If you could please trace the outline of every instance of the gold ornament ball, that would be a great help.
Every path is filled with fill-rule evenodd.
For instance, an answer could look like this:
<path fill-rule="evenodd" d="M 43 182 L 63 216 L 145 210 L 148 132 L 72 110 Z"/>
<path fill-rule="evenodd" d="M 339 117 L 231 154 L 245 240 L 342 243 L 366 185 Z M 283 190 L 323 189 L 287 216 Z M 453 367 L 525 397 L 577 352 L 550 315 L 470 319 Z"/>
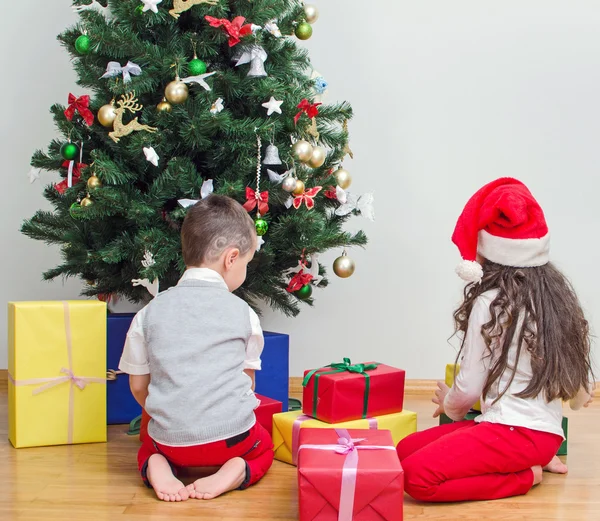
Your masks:
<path fill-rule="evenodd" d="M 306 20 L 309 24 L 313 24 L 317 21 L 319 17 L 319 13 L 317 7 L 313 5 L 308 4 L 304 6 L 304 11 L 306 19 Z"/>
<path fill-rule="evenodd" d="M 87 197 L 86 197 L 81 200 L 80 205 L 82 207 L 88 207 L 93 205 L 94 204 L 91 198 Z"/>
<path fill-rule="evenodd" d="M 343 254 L 334 261 L 333 266 L 333 270 L 336 275 L 341 278 L 348 278 L 354 273 L 355 269 L 355 265 L 354 261 L 345 254 Z"/>
<path fill-rule="evenodd" d="M 101 125 L 107 128 L 112 128 L 116 117 L 116 107 L 112 104 L 107 104 L 101 107 L 98 112 L 97 116 L 99 121 Z"/>
<path fill-rule="evenodd" d="M 178 79 L 176 79 L 167 85 L 165 89 L 165 96 L 168 101 L 173 104 L 180 104 L 185 102 L 188 98 L 188 94 L 189 94 L 187 85 Z"/>
<path fill-rule="evenodd" d="M 94 175 L 93 175 L 88 179 L 87 184 L 88 189 L 93 190 L 102 187 L 102 183 L 98 177 Z"/>
<path fill-rule="evenodd" d="M 282 189 L 287 192 L 289 193 L 293 192 L 296 188 L 298 180 L 290 175 L 283 180 L 282 185 Z"/>
<path fill-rule="evenodd" d="M 313 152 L 313 148 L 311 144 L 304 140 L 298 140 L 292 147 L 292 154 L 294 158 L 302 162 L 306 162 L 310 160 L 312 156 Z"/>
<path fill-rule="evenodd" d="M 350 187 L 352 180 L 350 173 L 346 169 L 340 168 L 335 172 L 335 176 L 338 186 L 345 190 Z"/>
<path fill-rule="evenodd" d="M 158 104 L 156 108 L 158 109 L 156 111 L 169 113 L 172 109 L 172 105 L 164 99 L 163 100 L 163 101 Z"/>
<path fill-rule="evenodd" d="M 321 146 L 317 146 L 313 148 L 313 152 L 311 157 L 309 161 L 308 160 L 308 165 L 313 168 L 318 168 L 322 166 L 325 162 L 327 154 L 325 149 Z"/>
<path fill-rule="evenodd" d="M 299 196 L 303 194 L 305 190 L 305 185 L 303 181 L 299 180 L 296 181 L 296 186 L 292 193 L 297 196 Z"/>

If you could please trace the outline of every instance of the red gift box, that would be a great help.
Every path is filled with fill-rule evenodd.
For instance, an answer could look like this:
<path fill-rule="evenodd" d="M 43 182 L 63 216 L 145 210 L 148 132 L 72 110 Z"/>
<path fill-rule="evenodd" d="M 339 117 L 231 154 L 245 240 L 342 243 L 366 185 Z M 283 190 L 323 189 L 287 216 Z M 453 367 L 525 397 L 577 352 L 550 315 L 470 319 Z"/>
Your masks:
<path fill-rule="evenodd" d="M 272 436 L 272 431 L 273 423 L 272 419 L 273 415 L 282 412 L 282 402 L 257 394 L 255 394 L 256 398 L 261 401 L 259 405 L 254 411 L 258 422 L 268 431 L 270 436 Z M 147 429 L 150 417 L 143 408 L 140 429 L 140 439 L 142 443 L 147 435 Z"/>
<path fill-rule="evenodd" d="M 312 371 L 306 371 L 303 383 L 303 413 L 328 423 L 336 423 L 402 412 L 404 395 L 405 371 L 382 364 L 373 363 L 353 364 L 346 357 L 343 363 L 335 364 Z"/>
<path fill-rule="evenodd" d="M 389 431 L 330 429 L 307 429 L 301 429 L 298 458 L 298 476 L 300 521 L 403 521 L 404 474 Z"/>
<path fill-rule="evenodd" d="M 261 424 L 268 432 L 272 438 L 273 422 L 273 415 L 282 412 L 282 402 L 257 394 L 255 396 L 260 400 L 260 404 L 257 409 L 254 410 L 256 416 L 257 422 Z"/>

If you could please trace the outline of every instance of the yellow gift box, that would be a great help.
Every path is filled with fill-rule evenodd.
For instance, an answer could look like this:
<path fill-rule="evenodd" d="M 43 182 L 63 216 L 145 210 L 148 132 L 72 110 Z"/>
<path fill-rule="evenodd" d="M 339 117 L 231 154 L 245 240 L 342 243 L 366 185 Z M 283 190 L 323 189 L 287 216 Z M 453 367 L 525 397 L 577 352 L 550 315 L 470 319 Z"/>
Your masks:
<path fill-rule="evenodd" d="M 337 428 L 356 429 L 378 429 L 391 431 L 394 445 L 407 436 L 417 431 L 417 413 L 405 410 L 401 412 L 371 418 L 333 424 L 322 422 L 305 415 L 300 411 L 281 413 L 273 415 L 273 440 L 275 455 L 275 459 L 295 466 L 300 428 L 316 428 L 333 429 Z"/>
<path fill-rule="evenodd" d="M 455 374 L 455 367 L 456 369 L 456 374 L 458 374 L 460 370 L 460 365 L 451 364 L 447 364 L 446 367 L 445 378 L 445 382 L 448 387 L 452 387 L 454 382 Z M 480 400 L 471 408 L 477 411 L 481 411 Z"/>
<path fill-rule="evenodd" d="M 8 304 L 8 324 L 9 338 L 8 353 L 9 379 L 8 383 L 9 439 L 15 448 L 79 443 L 105 442 L 107 438 L 106 415 L 106 304 L 98 301 L 45 301 L 41 302 L 12 302 Z"/>

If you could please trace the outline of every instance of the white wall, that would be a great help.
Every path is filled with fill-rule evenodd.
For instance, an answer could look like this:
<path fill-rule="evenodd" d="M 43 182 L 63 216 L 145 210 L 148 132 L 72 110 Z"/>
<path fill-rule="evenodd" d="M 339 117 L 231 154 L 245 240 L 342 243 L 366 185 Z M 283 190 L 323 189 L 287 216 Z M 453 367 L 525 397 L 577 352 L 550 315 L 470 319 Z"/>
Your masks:
<path fill-rule="evenodd" d="M 600 16 L 596 1 L 538 0 L 503 2 L 378 0 L 367 4 L 336 0 L 317 2 L 321 15 L 309 44 L 314 65 L 330 82 L 328 101 L 351 100 L 356 116 L 350 125 L 355 160 L 345 162 L 355 179 L 352 189 L 356 192 L 376 191 L 377 222 L 355 218 L 351 227 L 365 229 L 371 241 L 367 250 L 350 252 L 357 263 L 356 275 L 346 281 L 334 277 L 328 290 L 316 291 L 317 303 L 293 321 L 267 311 L 263 321 L 265 328 L 292 334 L 291 373 L 298 376 L 303 369 L 349 357 L 356 361 L 375 359 L 406 368 L 409 378 L 437 378 L 455 351 L 445 342 L 452 331 L 451 312 L 460 298 L 461 283 L 452 271 L 460 257 L 449 240 L 456 218 L 467 198 L 485 182 L 507 174 L 526 181 L 545 209 L 553 237 L 553 259 L 573 280 L 595 331 L 600 331 L 600 302 L 597 266 L 600 253 L 595 237 L 600 221 L 596 209 L 599 186 L 597 149 L 600 138 L 600 41 L 597 36 Z M 39 3 L 35 19 L 30 3 L 14 2 L 12 19 L 2 19 L 3 69 L 6 73 L 0 91 L 6 109 L 2 143 L 6 185 L 0 196 L 3 215 L 2 300 L 76 297 L 78 283 L 40 283 L 40 272 L 58 261 L 55 252 L 18 234 L 19 222 L 44 204 L 39 183 L 30 187 L 26 177 L 29 157 L 34 148 L 46 146 L 53 133 L 48 107 L 76 88 L 68 58 L 53 38 L 73 19 L 66 0 Z M 8 66 L 9 52 L 19 42 L 19 58 Z M 5 342 L 0 347 L 0 367 L 5 365 Z M 322 259 L 329 265 L 340 252 L 333 252 Z M 30 62 L 35 61 L 36 81 L 32 79 Z M 0 336 L 5 337 L 5 324 L 0 322 Z M 18 77 L 26 78 L 17 89 L 15 82 Z"/>

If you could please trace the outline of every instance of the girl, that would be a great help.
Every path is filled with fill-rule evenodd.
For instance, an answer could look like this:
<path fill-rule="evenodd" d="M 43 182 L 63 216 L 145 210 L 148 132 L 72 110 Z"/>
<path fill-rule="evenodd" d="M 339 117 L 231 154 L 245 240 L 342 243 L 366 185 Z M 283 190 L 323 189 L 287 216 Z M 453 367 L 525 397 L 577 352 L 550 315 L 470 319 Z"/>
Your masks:
<path fill-rule="evenodd" d="M 433 400 L 438 406 L 434 418 L 444 413 L 457 422 L 413 434 L 399 443 L 397 451 L 404 467 L 406 492 L 417 500 L 437 502 L 495 499 L 524 494 L 542 480 L 542 469 L 562 473 L 568 470 L 555 455 L 564 438 L 561 426 L 563 401 L 569 401 L 573 410 L 590 404 L 594 387 L 590 361 L 590 343 L 587 323 L 573 289 L 565 278 L 549 261 L 549 234 L 542 210 L 525 185 L 515 179 L 501 178 L 485 186 L 470 199 L 458 220 L 452 239 L 464 259 L 456 272 L 467 282 L 464 301 L 454 314 L 457 331 L 463 335 L 457 362 L 462 355 L 460 371 L 451 390 L 441 382 Z M 482 413 L 475 421 L 460 421 L 481 397 Z"/>

